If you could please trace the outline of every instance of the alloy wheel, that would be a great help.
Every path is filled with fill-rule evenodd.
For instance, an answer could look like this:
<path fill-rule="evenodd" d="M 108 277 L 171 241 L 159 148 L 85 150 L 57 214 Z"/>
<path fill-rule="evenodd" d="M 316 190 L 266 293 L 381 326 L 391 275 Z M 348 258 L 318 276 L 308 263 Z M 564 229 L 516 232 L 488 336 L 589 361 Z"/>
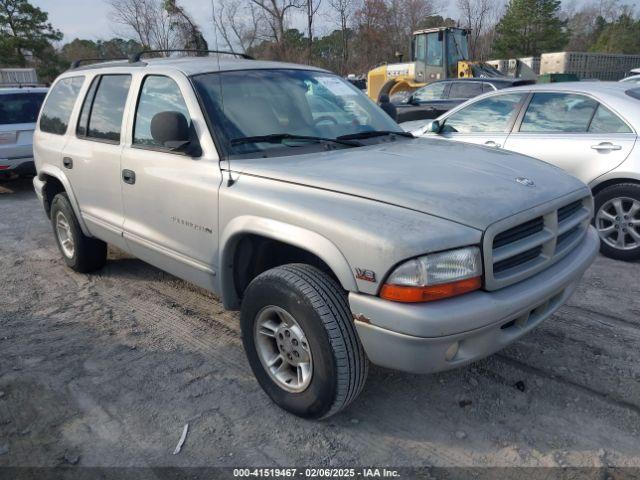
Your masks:
<path fill-rule="evenodd" d="M 255 323 L 254 334 L 254 340 L 258 356 L 265 370 L 276 384 L 283 389 L 290 392 L 299 393 L 305 390 L 310 384 L 313 372 L 313 363 L 309 345 L 304 332 L 294 317 L 282 308 L 275 306 L 267 306 L 258 313 Z"/>
<path fill-rule="evenodd" d="M 62 251 L 67 258 L 73 258 L 75 251 L 75 246 L 70 224 L 68 220 L 62 211 L 58 211 L 56 215 L 56 232 Z"/>
<path fill-rule="evenodd" d="M 595 221 L 595 225 L 602 241 L 614 248 L 622 250 L 631 250 L 640 247 L 640 201 L 629 197 L 618 197 L 607 201 L 600 207 L 596 214 Z"/>

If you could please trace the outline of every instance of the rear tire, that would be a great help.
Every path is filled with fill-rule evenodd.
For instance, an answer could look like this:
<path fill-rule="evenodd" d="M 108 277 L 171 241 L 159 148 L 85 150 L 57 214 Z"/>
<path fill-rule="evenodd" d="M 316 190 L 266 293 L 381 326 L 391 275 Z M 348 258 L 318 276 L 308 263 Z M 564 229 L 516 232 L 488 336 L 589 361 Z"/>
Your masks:
<path fill-rule="evenodd" d="M 368 361 L 356 332 L 345 293 L 333 278 L 316 268 L 305 264 L 289 264 L 266 271 L 254 279 L 246 289 L 241 310 L 241 326 L 243 343 L 249 363 L 261 387 L 278 406 L 300 417 L 318 419 L 334 415 L 351 403 L 362 391 L 368 372 Z M 311 374 L 309 379 L 302 374 L 296 375 L 295 359 L 289 354 L 295 354 L 295 358 L 309 360 Z M 273 360 L 280 356 L 282 363 L 275 363 L 270 367 L 269 355 Z M 264 320 L 265 315 L 273 315 L 272 319 Z M 308 351 L 300 350 L 299 345 L 306 347 Z M 293 363 L 286 361 L 288 355 Z"/>
<path fill-rule="evenodd" d="M 632 183 L 622 183 L 607 187 L 594 196 L 595 213 L 593 222 L 600 236 L 600 251 L 603 255 L 618 260 L 631 261 L 640 259 L 640 185 Z"/>
<path fill-rule="evenodd" d="M 85 236 L 82 231 L 66 193 L 56 194 L 51 204 L 51 220 L 55 238 L 61 253 L 67 265 L 74 270 L 81 273 L 88 273 L 99 269 L 105 265 L 107 256 L 107 244 L 103 241 Z"/>

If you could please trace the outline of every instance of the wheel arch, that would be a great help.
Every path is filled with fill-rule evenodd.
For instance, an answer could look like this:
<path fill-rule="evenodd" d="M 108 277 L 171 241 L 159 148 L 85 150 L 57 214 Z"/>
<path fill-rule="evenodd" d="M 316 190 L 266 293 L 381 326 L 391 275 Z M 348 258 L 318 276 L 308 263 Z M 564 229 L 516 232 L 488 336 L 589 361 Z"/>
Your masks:
<path fill-rule="evenodd" d="M 45 211 L 49 217 L 51 202 L 56 194 L 63 191 L 67 194 L 68 198 L 81 229 L 84 235 L 91 236 L 81 215 L 79 205 L 76 197 L 66 176 L 59 168 L 51 165 L 44 165 L 38 172 L 38 179 L 44 183 L 43 190 L 43 202 Z"/>
<path fill-rule="evenodd" d="M 592 191 L 593 196 L 597 195 L 600 192 L 606 188 L 613 185 L 627 183 L 637 184 L 640 185 L 640 177 L 636 178 L 629 176 L 616 176 L 608 178 L 606 177 L 601 177 L 596 180 L 589 185 Z"/>
<path fill-rule="evenodd" d="M 316 232 L 275 220 L 256 216 L 240 216 L 232 220 L 223 231 L 220 238 L 219 281 L 222 300 L 225 308 L 236 309 L 240 306 L 241 294 L 238 290 L 238 275 L 236 269 L 240 267 L 237 254 L 246 239 L 257 239 L 270 242 L 280 248 L 290 248 L 294 255 L 302 253 L 307 254 L 310 259 L 317 259 L 322 267 L 324 265 L 346 291 L 357 291 L 357 286 L 350 266 L 341 251 L 329 240 Z"/>

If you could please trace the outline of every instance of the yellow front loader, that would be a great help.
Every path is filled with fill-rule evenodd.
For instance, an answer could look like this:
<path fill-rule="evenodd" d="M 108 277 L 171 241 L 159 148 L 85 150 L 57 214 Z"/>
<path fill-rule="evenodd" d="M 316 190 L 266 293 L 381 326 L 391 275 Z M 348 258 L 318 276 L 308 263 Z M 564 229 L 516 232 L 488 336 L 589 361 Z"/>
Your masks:
<path fill-rule="evenodd" d="M 367 92 L 369 97 L 375 101 L 379 101 L 381 95 L 386 94 L 390 96 L 407 95 L 419 88 L 434 81 L 450 78 L 485 77 L 499 77 L 503 76 L 498 70 L 484 63 L 470 61 L 468 51 L 468 40 L 469 30 L 456 27 L 441 27 L 421 30 L 413 33 L 411 44 L 411 62 L 381 65 L 368 72 Z"/>

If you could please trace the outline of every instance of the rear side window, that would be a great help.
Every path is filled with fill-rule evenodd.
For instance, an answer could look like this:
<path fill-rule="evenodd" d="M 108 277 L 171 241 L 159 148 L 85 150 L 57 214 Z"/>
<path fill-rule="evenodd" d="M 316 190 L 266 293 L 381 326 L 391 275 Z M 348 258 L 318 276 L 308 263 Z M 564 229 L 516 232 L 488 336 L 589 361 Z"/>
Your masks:
<path fill-rule="evenodd" d="M 583 133 L 587 132 L 590 123 L 599 104 L 595 100 L 582 95 L 559 93 L 535 93 L 528 107 L 521 125 L 520 132 L 530 132 Z"/>
<path fill-rule="evenodd" d="M 82 137 L 116 143 L 120 143 L 123 115 L 131 81 L 131 75 L 104 75 L 94 79 L 85 99 L 77 127 L 77 134 Z"/>
<path fill-rule="evenodd" d="M 154 116 L 158 113 L 168 111 L 178 112 L 183 114 L 190 124 L 190 117 L 182 95 L 178 86 L 175 81 L 167 77 L 161 76 L 149 76 L 145 78 L 141 91 L 137 108 L 135 122 L 133 144 L 145 146 L 164 148 L 164 146 L 155 141 L 151 134 L 151 122 Z"/>
<path fill-rule="evenodd" d="M 510 122 L 518 111 L 521 103 L 525 95 L 515 93 L 489 97 L 474 103 L 456 112 L 446 119 L 442 129 L 442 133 L 497 133 L 504 132 L 508 129 Z"/>
<path fill-rule="evenodd" d="M 615 114 L 601 104 L 600 104 L 597 109 L 589 127 L 589 133 L 632 133 L 632 130 Z"/>
<path fill-rule="evenodd" d="M 35 123 L 46 93 L 41 93 L 20 93 L 0 95 L 0 125 Z"/>
<path fill-rule="evenodd" d="M 41 131 L 61 135 L 65 135 L 68 125 L 70 116 L 79 92 L 85 78 L 82 76 L 61 79 L 54 85 L 44 105 L 39 125 Z"/>
<path fill-rule="evenodd" d="M 483 88 L 482 83 L 478 82 L 453 82 L 450 89 L 449 98 L 454 99 L 463 99 L 472 98 L 479 95 L 483 92 Z"/>

